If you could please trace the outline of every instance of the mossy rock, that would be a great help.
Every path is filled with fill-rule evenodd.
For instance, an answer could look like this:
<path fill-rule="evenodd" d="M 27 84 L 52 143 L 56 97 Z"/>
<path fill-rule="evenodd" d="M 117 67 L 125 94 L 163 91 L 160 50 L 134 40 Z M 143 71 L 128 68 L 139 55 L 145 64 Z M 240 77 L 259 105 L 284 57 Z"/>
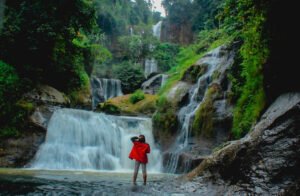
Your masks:
<path fill-rule="evenodd" d="M 101 111 L 109 114 L 120 114 L 120 109 L 116 106 L 109 102 L 104 102 L 106 103 L 100 103 L 97 109 L 97 111 Z"/>
<path fill-rule="evenodd" d="M 215 99 L 218 98 L 221 90 L 221 88 L 218 84 L 214 83 L 209 86 L 209 87 L 201 104 L 195 114 L 195 118 L 193 122 L 192 129 L 194 135 L 200 135 L 209 138 L 213 136 L 213 115 L 215 111 L 214 105 L 213 104 Z"/>
<path fill-rule="evenodd" d="M 198 65 L 197 64 L 190 66 L 185 72 L 181 80 L 184 81 L 191 83 L 196 83 L 199 77 L 200 77 L 207 71 L 208 65 L 206 64 L 202 64 Z"/>
<path fill-rule="evenodd" d="M 113 98 L 112 98 L 103 103 L 99 104 L 96 110 L 97 111 L 99 111 L 111 114 L 118 114 L 136 116 L 140 115 L 151 116 L 155 112 L 156 108 L 155 104 L 156 102 L 157 96 L 155 95 L 145 94 L 145 95 L 144 99 L 139 101 L 135 103 L 130 102 L 130 98 L 133 94 L 130 94 Z"/>

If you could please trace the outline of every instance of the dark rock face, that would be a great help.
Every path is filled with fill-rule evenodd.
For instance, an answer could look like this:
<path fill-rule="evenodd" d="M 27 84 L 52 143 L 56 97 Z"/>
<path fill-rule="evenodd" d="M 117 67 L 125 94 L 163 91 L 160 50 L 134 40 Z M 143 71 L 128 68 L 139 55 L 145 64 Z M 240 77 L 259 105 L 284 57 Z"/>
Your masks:
<path fill-rule="evenodd" d="M 162 85 L 164 79 L 164 75 L 162 74 L 158 74 L 156 75 L 155 75 L 150 78 L 141 85 L 143 92 L 149 94 L 154 94 L 158 93 L 159 90 Z"/>
<path fill-rule="evenodd" d="M 31 129 L 35 131 L 29 131 L 26 133 L 21 137 L 17 139 L 12 139 L 2 140 L 0 146 L 0 167 L 23 167 L 33 158 L 39 147 L 43 142 L 45 138 L 45 132 L 39 128 L 37 127 L 32 127 Z"/>
<path fill-rule="evenodd" d="M 43 142 L 45 138 L 47 126 L 50 119 L 54 111 L 69 104 L 69 100 L 65 98 L 64 94 L 49 86 L 45 85 L 41 85 L 29 92 L 24 95 L 23 99 L 34 104 L 34 112 L 29 116 L 25 127 L 22 131 L 22 136 L 18 138 L 1 139 L 0 150 L 0 167 L 22 167 L 30 161 L 34 156 L 39 147 Z"/>
<path fill-rule="evenodd" d="M 243 138 L 239 140 L 230 142 L 229 144 L 206 159 L 194 170 L 186 176 L 192 178 L 196 177 L 203 183 L 212 183 L 220 190 L 227 195 L 236 195 L 249 193 L 263 195 L 276 195 L 281 193 L 284 195 L 294 194 L 300 191 L 299 185 L 300 179 L 300 172 L 299 168 L 300 164 L 300 93 L 290 93 L 281 96 L 273 103 L 261 118 L 261 119 L 251 132 Z"/>
<path fill-rule="evenodd" d="M 236 51 L 234 46 L 227 46 L 223 45 L 209 52 L 201 58 L 185 72 L 180 82 L 173 86 L 170 90 L 167 97 L 177 104 L 177 117 L 180 124 L 177 133 L 177 137 L 182 137 L 183 133 L 189 132 L 188 140 L 185 144 L 181 144 L 177 141 L 184 141 L 186 138 L 175 138 L 175 143 L 166 151 L 172 151 L 165 157 L 167 164 L 165 169 L 170 172 L 181 173 L 187 172 L 195 168 L 198 165 L 190 163 L 200 163 L 198 156 L 202 158 L 212 153 L 213 149 L 228 140 L 230 131 L 232 124 L 232 109 L 233 107 L 229 101 L 227 94 L 231 89 L 231 85 L 228 79 L 228 73 L 234 61 Z M 185 145 L 180 151 L 176 148 Z"/>
<path fill-rule="evenodd" d="M 180 24 L 171 23 L 168 21 L 163 21 L 162 25 L 161 34 L 161 41 L 165 42 L 169 42 L 181 44 L 186 45 L 192 43 L 194 36 L 191 25 L 187 22 Z"/>

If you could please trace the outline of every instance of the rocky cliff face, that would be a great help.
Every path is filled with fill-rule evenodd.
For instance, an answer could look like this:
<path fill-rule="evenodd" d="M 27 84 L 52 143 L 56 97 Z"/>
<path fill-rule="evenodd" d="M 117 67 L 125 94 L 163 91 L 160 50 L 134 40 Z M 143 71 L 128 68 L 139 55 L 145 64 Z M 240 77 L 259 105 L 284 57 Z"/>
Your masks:
<path fill-rule="evenodd" d="M 54 111 L 58 109 L 63 106 L 67 106 L 69 104 L 69 100 L 62 93 L 55 89 L 49 86 L 45 85 L 40 85 L 34 89 L 30 92 L 26 93 L 23 97 L 23 101 L 32 103 L 34 107 L 32 113 L 29 117 L 26 123 L 25 130 L 22 131 L 22 135 L 16 139 L 15 138 L 3 139 L 1 140 L 0 149 L 0 167 L 22 167 L 28 163 L 34 156 L 40 145 L 45 139 L 46 131 L 48 123 Z"/>
<path fill-rule="evenodd" d="M 300 191 L 300 172 L 299 168 L 300 164 L 300 93 L 289 93 L 281 96 L 270 106 L 249 134 L 240 140 L 229 142 L 226 146 L 203 161 L 196 169 L 189 173 L 186 177 L 198 183 L 193 184 L 193 191 L 201 193 L 208 192 L 212 195 L 239 195 L 243 194 L 274 195 L 297 195 Z M 190 182 L 182 186 L 191 186 Z M 209 188 L 204 189 L 205 186 Z"/>
<path fill-rule="evenodd" d="M 179 43 L 177 44 L 187 45 L 191 43 L 194 39 L 194 33 L 193 35 L 191 24 L 188 23 L 188 22 L 181 24 L 173 24 L 166 20 L 167 21 L 163 21 L 161 31 L 161 41 L 166 42 Z"/>
<path fill-rule="evenodd" d="M 158 139 L 165 152 L 164 161 L 167 171 L 171 172 L 180 173 L 189 171 L 197 166 L 206 156 L 210 154 L 215 147 L 228 140 L 228 138 L 232 123 L 232 108 L 227 95 L 230 90 L 231 86 L 227 76 L 235 57 L 235 46 L 221 46 L 209 52 L 200 59 L 185 72 L 181 80 L 173 86 L 167 94 L 167 99 L 172 105 L 176 112 L 178 124 L 177 131 L 173 131 L 173 138 L 158 134 Z M 164 134 L 164 130 L 158 130 L 154 129 L 154 133 L 160 132 Z M 159 127 L 156 122 L 154 123 L 154 126 Z M 165 137 L 169 140 L 169 142 L 164 140 Z"/>

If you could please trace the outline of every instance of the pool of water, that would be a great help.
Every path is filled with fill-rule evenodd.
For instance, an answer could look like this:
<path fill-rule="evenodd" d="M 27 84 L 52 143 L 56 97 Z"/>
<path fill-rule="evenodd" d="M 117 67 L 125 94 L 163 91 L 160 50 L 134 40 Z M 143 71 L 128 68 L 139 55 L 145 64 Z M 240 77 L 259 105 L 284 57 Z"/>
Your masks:
<path fill-rule="evenodd" d="M 178 176 L 171 174 L 164 174 L 152 173 L 148 174 L 148 183 L 146 186 L 142 185 L 142 176 L 140 172 L 137 181 L 137 186 L 133 186 L 131 181 L 132 179 L 132 173 L 124 172 L 109 172 L 101 171 L 103 172 L 95 171 L 69 171 L 47 170 L 12 169 L 0 169 L 0 195 L 77 195 L 135 195 L 186 195 L 182 192 L 180 193 L 174 189 L 166 188 L 166 183 L 173 181 Z"/>

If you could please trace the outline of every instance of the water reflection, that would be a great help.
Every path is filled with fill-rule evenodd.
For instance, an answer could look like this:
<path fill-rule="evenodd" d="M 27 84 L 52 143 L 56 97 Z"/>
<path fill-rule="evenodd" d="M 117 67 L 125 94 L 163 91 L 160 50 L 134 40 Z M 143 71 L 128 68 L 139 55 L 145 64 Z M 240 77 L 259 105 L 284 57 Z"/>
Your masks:
<path fill-rule="evenodd" d="M 87 171 L 65 171 L 37 170 L 15 169 L 0 169 L 0 195 L 75 195 L 169 195 L 163 189 L 163 183 L 172 179 L 174 179 L 175 175 L 169 174 L 149 174 L 148 186 L 142 186 L 142 177 L 139 173 L 138 186 L 132 187 L 131 182 L 132 173 L 126 173 L 105 172 Z"/>

